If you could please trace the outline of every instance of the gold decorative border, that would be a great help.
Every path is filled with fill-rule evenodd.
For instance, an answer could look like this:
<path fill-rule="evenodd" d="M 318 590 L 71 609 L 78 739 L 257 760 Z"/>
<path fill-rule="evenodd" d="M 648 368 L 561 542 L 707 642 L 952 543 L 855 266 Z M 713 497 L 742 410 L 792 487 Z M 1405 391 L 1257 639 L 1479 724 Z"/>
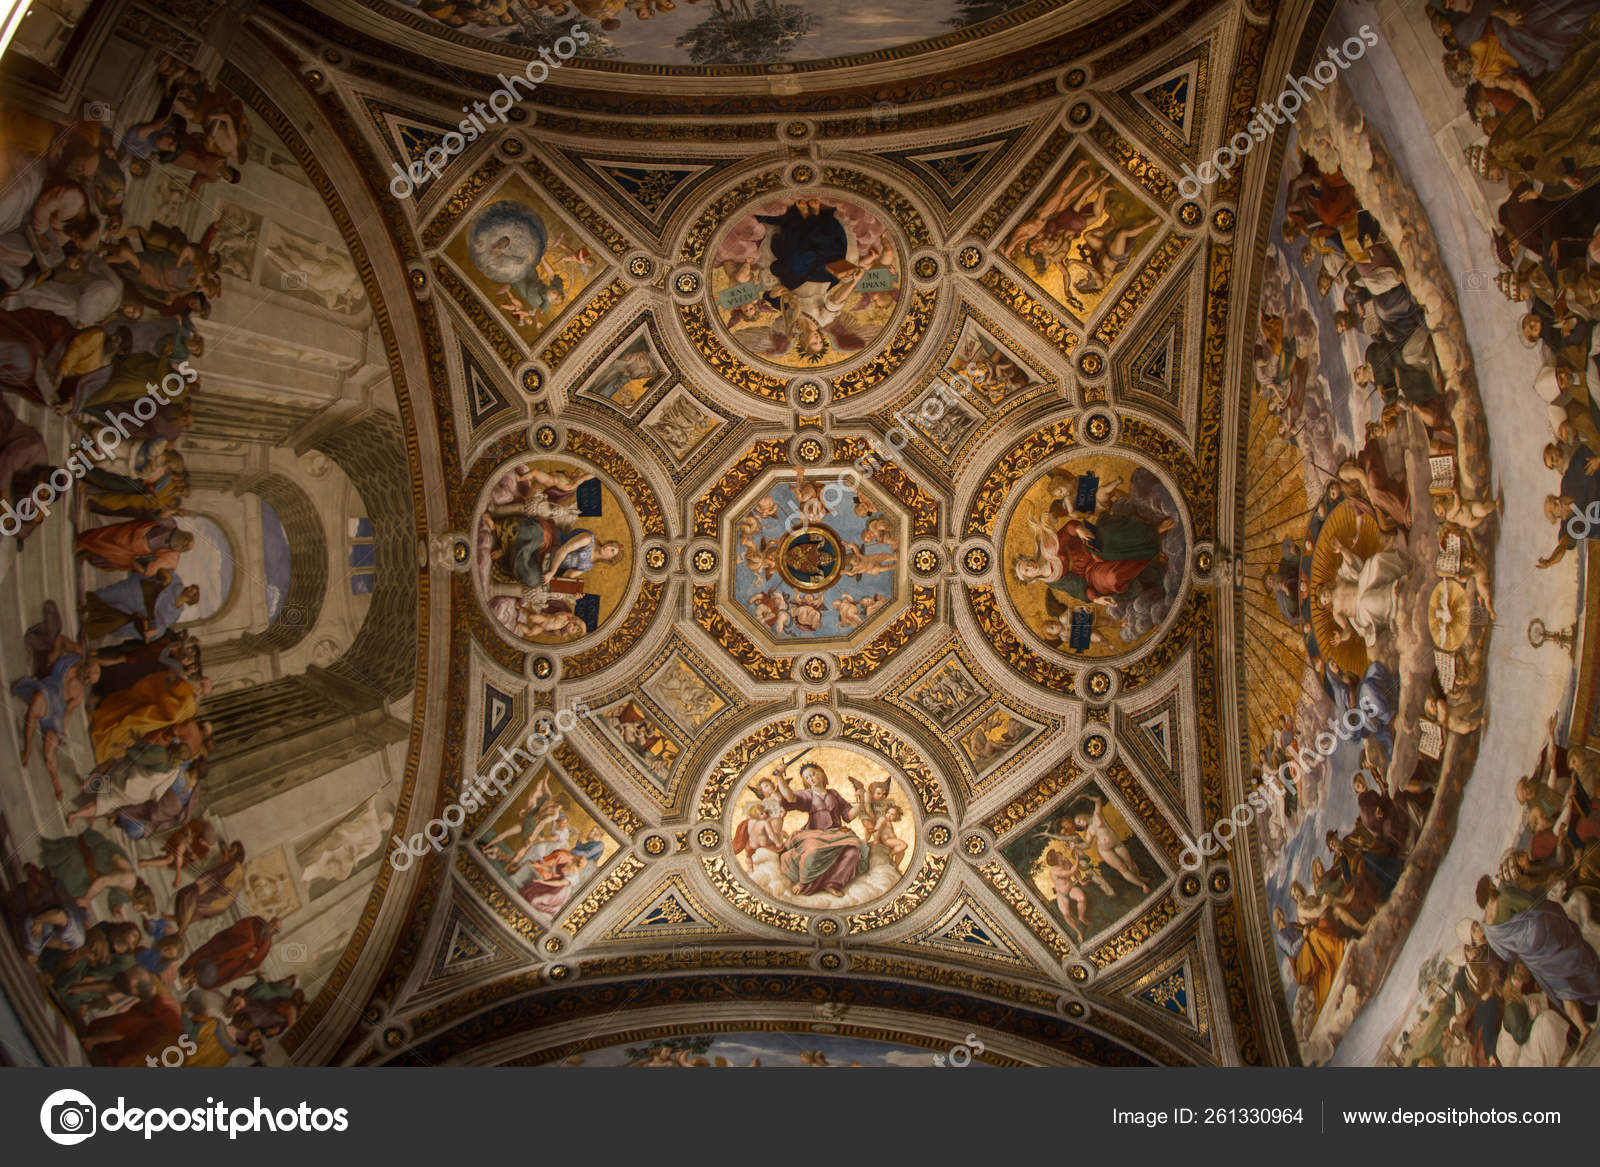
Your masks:
<path fill-rule="evenodd" d="M 1069 756 L 1056 767 L 1042 776 L 1027 790 L 985 819 L 983 825 L 999 840 L 1047 805 L 1085 773 L 1073 757 Z"/>
<path fill-rule="evenodd" d="M 694 507 L 694 535 L 701 537 L 717 537 L 719 521 L 729 504 L 743 494 L 757 477 L 771 466 L 789 464 L 788 443 L 780 439 L 766 439 L 756 443 L 728 469 Z"/>
<path fill-rule="evenodd" d="M 1205 977 L 1201 973 L 1203 966 L 1201 952 L 1195 939 L 1191 937 L 1184 945 L 1168 956 L 1159 959 L 1148 968 L 1119 988 L 1125 998 L 1141 1008 L 1152 1009 L 1159 1015 L 1167 1012 L 1137 995 L 1159 980 L 1166 980 L 1173 972 L 1186 968 L 1185 989 L 1193 998 L 1195 1006 L 1194 1017 L 1196 1032 L 1209 1043 L 1212 1018 Z"/>
<path fill-rule="evenodd" d="M 1220 454 L 1224 371 L 1227 346 L 1228 303 L 1233 262 L 1233 248 L 1227 244 L 1212 243 L 1209 256 L 1204 329 L 1202 341 L 1202 370 L 1199 427 L 1193 436 L 1203 477 L 1201 481 L 1208 491 L 1206 498 L 1208 505 L 1214 501 Z M 1209 534 L 1209 528 L 1196 528 Z"/>
<path fill-rule="evenodd" d="M 1064 326 L 1053 312 L 1029 294 L 997 268 L 991 267 L 979 277 L 978 282 L 992 293 L 1002 304 L 1063 353 L 1070 355 L 1081 342 L 1081 337 Z"/>
<path fill-rule="evenodd" d="M 1233 902 L 1216 904 L 1214 911 L 1215 933 L 1222 977 L 1228 997 L 1232 1028 L 1240 1063 L 1247 1066 L 1258 1066 L 1266 1064 L 1252 1007 L 1249 977 L 1246 968 L 1248 962 L 1240 942 L 1238 917 Z"/>
<path fill-rule="evenodd" d="M 489 344 L 508 370 L 522 363 L 524 357 L 522 351 L 496 319 L 487 312 L 479 300 L 442 257 L 435 257 L 432 262 L 435 279 L 452 297 Z"/>
<path fill-rule="evenodd" d="M 1216 493 L 1216 483 L 1207 481 L 1185 448 L 1161 427 L 1130 413 L 1122 413 L 1122 430 L 1117 438 L 1118 445 L 1127 445 L 1150 455 L 1176 480 L 1184 498 L 1197 500 L 1198 506 L 1190 502 L 1190 516 L 1203 539 L 1211 534 L 1211 522 L 1200 523 L 1200 518 L 1210 519 Z"/>
<path fill-rule="evenodd" d="M 1169 891 L 1136 920 L 1096 947 L 1089 957 L 1097 968 L 1104 968 L 1136 951 L 1174 920 L 1179 914 L 1178 905 Z"/>
<path fill-rule="evenodd" d="M 1058 126 L 993 205 L 986 211 L 973 228 L 973 234 L 978 238 L 986 241 L 990 240 L 1023 200 L 1037 190 L 1045 172 L 1058 160 L 1072 140 L 1072 134 Z"/>
<path fill-rule="evenodd" d="M 574 937 L 593 919 L 596 914 L 636 876 L 645 868 L 646 864 L 635 855 L 628 854 L 613 869 L 600 884 L 595 887 L 577 908 L 573 910 L 561 924 L 562 928 Z"/>
<path fill-rule="evenodd" d="M 881 725 L 851 713 L 841 713 L 839 735 L 843 739 L 864 745 L 888 758 L 904 772 L 916 790 L 925 813 L 932 814 L 947 812 L 949 808 L 942 790 L 933 774 L 915 751 L 897 735 Z"/>
<path fill-rule="evenodd" d="M 571 782 L 579 788 L 589 800 L 616 828 L 624 838 L 630 838 L 645 825 L 644 821 L 615 795 L 610 788 L 589 766 L 567 741 L 563 740 L 553 751 L 554 758 Z"/>
<path fill-rule="evenodd" d="M 720 967 L 749 968 L 804 968 L 809 966 L 811 954 L 803 949 L 729 949 L 710 952 L 696 944 L 691 951 L 674 950 L 626 955 L 594 957 L 581 961 L 580 968 L 584 977 L 615 977 L 649 975 L 679 971 L 698 971 Z M 714 1027 L 719 1023 L 707 1022 L 687 1026 L 689 1032 L 701 1032 Z"/>
<path fill-rule="evenodd" d="M 1156 679 L 1193 643 L 1200 643 L 1207 639 L 1202 629 L 1216 626 L 1206 620 L 1211 603 L 1210 593 L 1199 589 L 1192 589 L 1180 615 L 1166 635 L 1160 638 L 1150 653 L 1122 667 L 1120 693 L 1129 694 Z M 1215 676 L 1209 676 L 1205 683 L 1215 684 Z"/>
<path fill-rule="evenodd" d="M 823 183 L 858 195 L 878 205 L 904 230 L 913 247 L 931 245 L 933 238 L 924 220 L 913 204 L 896 189 L 877 179 L 857 171 L 837 166 L 824 166 L 823 171 Z"/>
<path fill-rule="evenodd" d="M 896 372 L 910 357 L 915 348 L 927 331 L 937 304 L 938 288 L 917 291 L 913 297 L 911 308 L 887 346 L 866 363 L 833 379 L 832 397 L 836 401 L 844 400 L 874 388 Z"/>
<path fill-rule="evenodd" d="M 767 400 L 786 403 L 788 381 L 750 366 L 727 348 L 712 329 L 704 304 L 699 301 L 677 305 L 680 322 L 690 342 L 714 371 L 732 386 Z"/>
<path fill-rule="evenodd" d="M 1134 280 L 1125 287 L 1112 310 L 1103 317 L 1095 330 L 1095 339 L 1108 349 L 1130 322 L 1176 261 L 1190 241 L 1191 237 L 1172 231 L 1151 256 Z"/>
<path fill-rule="evenodd" d="M 445 237 L 482 195 L 508 167 L 506 162 L 496 155 L 490 155 L 478 169 L 457 184 L 449 199 L 444 202 L 422 233 L 421 242 L 424 250 L 432 250 L 438 247 Z"/>
<path fill-rule="evenodd" d="M 896 416 L 919 402 L 932 384 L 944 374 L 969 322 L 1003 349 L 1028 374 L 1030 386 L 1013 394 L 1009 393 L 996 405 L 981 394 L 967 394 L 965 404 L 979 413 L 980 421 L 948 454 L 915 425 L 906 430 L 912 446 L 931 466 L 944 469 L 954 482 L 957 467 L 962 466 L 967 456 L 981 445 L 986 435 L 1012 415 L 1031 407 L 1042 399 L 1059 400 L 1060 379 L 994 320 L 963 297 L 947 332 L 947 337 L 937 354 L 928 361 L 925 373 L 893 402 L 873 414 L 885 429 L 896 423 Z"/>
<path fill-rule="evenodd" d="M 1163 169 L 1139 152 L 1135 146 L 1124 138 L 1110 122 L 1100 117 L 1089 130 L 1089 137 L 1108 154 L 1112 156 L 1123 171 L 1163 204 L 1169 206 L 1180 194 L 1176 185 Z"/>
<path fill-rule="evenodd" d="M 560 366 L 589 332 L 620 304 L 630 290 L 630 285 L 619 276 L 592 298 L 582 311 L 570 318 L 557 336 L 541 350 L 540 357 L 553 372 Z"/>
<path fill-rule="evenodd" d="M 605 668 L 621 659 L 643 636 L 658 614 L 666 587 L 666 581 L 646 579 L 642 583 L 638 598 L 626 617 L 605 640 L 581 652 L 563 658 L 563 679 L 573 680 Z"/>
<path fill-rule="evenodd" d="M 491 876 L 471 859 L 464 848 L 456 855 L 456 868 L 476 895 L 482 899 L 498 918 L 512 929 L 531 946 L 544 932 L 543 928 L 505 894 Z"/>
<path fill-rule="evenodd" d="M 586 460 L 609 475 L 627 493 L 640 521 L 643 536 L 667 537 L 667 530 L 663 508 L 654 490 L 632 462 L 602 438 L 580 430 L 568 430 L 565 450 L 573 456 Z"/>
<path fill-rule="evenodd" d="M 993 538 L 999 513 L 1012 487 L 1036 467 L 1076 447 L 1074 420 L 1068 418 L 1034 431 L 999 459 L 975 495 L 963 534 L 968 537 L 978 535 Z"/>
<path fill-rule="evenodd" d="M 838 675 L 840 680 L 857 680 L 869 676 L 937 618 L 937 586 L 914 586 L 909 601 L 910 606 L 860 649 L 838 659 Z"/>
<path fill-rule="evenodd" d="M 790 716 L 758 727 L 726 750 L 701 794 L 697 813 L 701 820 L 720 820 L 733 787 L 754 759 L 796 740 L 797 718 Z"/>
<path fill-rule="evenodd" d="M 590 204 L 578 194 L 557 174 L 538 157 L 529 156 L 522 163 L 523 169 L 593 236 L 598 239 L 615 256 L 620 256 L 632 249 L 633 244 Z"/>
<path fill-rule="evenodd" d="M 942 507 L 939 498 L 924 490 L 897 463 L 889 462 L 881 465 L 873 478 L 874 484 L 883 488 L 906 507 L 912 521 L 911 538 L 935 538 L 938 534 Z M 835 443 L 833 465 L 848 465 L 860 460 L 865 461 L 872 452 L 870 441 L 861 437 L 840 437 Z"/>
<path fill-rule="evenodd" d="M 724 938 L 735 934 L 734 930 L 721 922 L 711 910 L 707 908 L 679 872 L 674 871 L 665 876 L 636 900 L 627 917 L 614 923 L 595 943 L 633 943 L 658 938 L 680 939 L 690 937 Z M 636 922 L 670 892 L 689 903 L 699 923 L 693 926 L 656 925 L 643 929 L 635 929 Z M 694 960 L 695 953 L 674 953 Z"/>
<path fill-rule="evenodd" d="M 1242 28 L 1231 72 L 1232 83 L 1229 93 L 1228 115 L 1220 139 L 1227 142 L 1247 124 L 1252 115 L 1253 104 L 1257 98 L 1262 69 L 1273 26 L 1272 22 L 1261 24 L 1245 21 Z M 1242 183 L 1242 174 L 1237 169 L 1217 186 L 1218 199 L 1237 199 Z M 1326 11 L 1332 7 L 1324 1 L 1317 6 L 1319 10 L 1308 14 L 1304 29 L 1307 34 L 1324 26 L 1327 20 Z M 1304 61 L 1309 65 L 1310 61 L 1297 50 L 1296 59 Z"/>
<path fill-rule="evenodd" d="M 733 906 L 759 922 L 791 932 L 806 933 L 809 925 L 809 917 L 776 908 L 747 890 L 733 875 L 725 858 L 719 855 L 702 857 L 702 865 L 708 877 L 717 889 Z"/>
<path fill-rule="evenodd" d="M 770 657 L 762 651 L 735 625 L 725 616 L 717 602 L 717 587 L 710 585 L 699 585 L 693 589 L 693 612 L 695 620 L 732 659 L 741 666 L 757 681 L 782 681 L 790 678 L 795 657 Z"/>
<path fill-rule="evenodd" d="M 539 127 L 551 132 L 570 136 L 657 143 L 668 137 L 675 142 L 768 143 L 777 137 L 777 126 L 770 121 L 754 123 L 706 122 L 679 122 L 667 127 L 655 119 L 641 122 L 600 120 L 589 116 L 574 116 L 545 109 L 539 109 Z"/>
<path fill-rule="evenodd" d="M 949 127 L 970 127 L 975 122 L 1004 115 L 1012 111 L 1026 111 L 1045 103 L 1060 101 L 1060 92 L 1053 78 L 1046 78 L 977 99 L 915 110 L 900 108 L 893 120 L 872 116 L 870 111 L 845 117 L 830 117 L 817 121 L 817 139 L 850 139 L 858 144 L 862 138 L 891 134 L 903 135 Z M 873 91 L 872 104 L 876 105 L 889 98 L 881 88 Z M 1036 69 L 1028 68 L 1027 75 L 1035 75 Z M 949 81 L 949 74 L 945 74 L 939 81 Z M 1066 54 L 1059 64 L 1066 64 Z"/>
<path fill-rule="evenodd" d="M 1198 148 L 1210 95 L 1210 65 L 1213 40 L 1199 41 L 1178 58 L 1167 58 L 1132 81 L 1124 83 L 1116 95 L 1127 110 L 1139 119 L 1142 128 L 1153 131 L 1167 147 L 1192 163 L 1199 159 Z M 1195 130 L 1193 143 L 1186 141 L 1163 119 L 1151 116 L 1147 110 L 1139 108 L 1128 94 L 1133 93 L 1142 97 L 1151 81 L 1191 61 L 1196 63 L 1194 95 L 1189 105 L 1194 114 L 1190 127 Z"/>
<path fill-rule="evenodd" d="M 1113 760 L 1112 764 L 1104 769 L 1104 773 L 1116 787 L 1125 802 L 1137 813 L 1149 832 L 1167 853 L 1170 859 L 1176 862 L 1182 850 L 1183 841 L 1150 797 L 1144 787 L 1120 760 Z"/>
<path fill-rule="evenodd" d="M 1045 944 L 1055 956 L 1063 960 L 1071 959 L 1073 953 L 1071 947 L 1036 907 L 1010 875 L 998 859 L 992 859 L 978 868 L 979 872 L 1001 897 L 1020 917 L 1037 938 Z"/>
<path fill-rule="evenodd" d="M 930 854 L 925 857 L 922 867 L 909 885 L 891 901 L 868 911 L 849 916 L 847 920 L 847 934 L 854 935 L 897 922 L 918 908 L 936 888 L 949 861 L 949 855 Z"/>
<path fill-rule="evenodd" d="M 1076 695 L 1075 682 L 1076 672 L 1042 658 L 1019 639 L 999 610 L 993 585 L 966 585 L 968 603 L 983 632 L 1012 668 L 1027 678 L 1068 697 Z"/>
<path fill-rule="evenodd" d="M 860 954 L 851 956 L 851 972 L 867 975 L 889 976 L 959 988 L 966 991 L 1015 1001 L 1054 1010 L 1059 997 L 1055 992 L 994 977 L 939 965 L 928 965 L 900 958 L 875 954 Z"/>
<path fill-rule="evenodd" d="M 740 209 L 760 196 L 785 187 L 785 180 L 780 170 L 771 170 L 748 177 L 719 195 L 706 207 L 687 232 L 679 251 L 679 262 L 699 265 L 705 255 L 712 235 Z"/>

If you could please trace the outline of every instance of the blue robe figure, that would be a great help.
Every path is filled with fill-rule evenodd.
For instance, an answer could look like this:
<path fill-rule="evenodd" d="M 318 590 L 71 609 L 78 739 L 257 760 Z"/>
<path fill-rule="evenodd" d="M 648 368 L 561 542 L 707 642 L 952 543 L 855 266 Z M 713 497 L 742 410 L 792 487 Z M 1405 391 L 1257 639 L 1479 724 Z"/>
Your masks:
<path fill-rule="evenodd" d="M 834 207 L 823 207 L 815 214 L 803 214 L 798 204 L 793 204 L 779 216 L 757 215 L 756 220 L 768 226 L 768 245 L 772 251 L 771 273 L 786 289 L 793 290 L 808 282 L 821 283 L 831 287 L 839 282 L 839 278 L 829 271 L 829 265 L 847 260 L 849 241 L 844 225 L 838 221 Z M 765 299 L 775 307 L 782 307 L 777 297 L 769 292 Z"/>
<path fill-rule="evenodd" d="M 503 200 L 491 204 L 474 219 L 468 236 L 468 250 L 473 263 L 486 279 L 505 285 L 536 314 L 552 306 L 553 298 L 562 294 L 564 286 L 559 278 L 547 284 L 538 276 L 538 269 L 547 249 L 548 231 L 540 216 L 528 206 L 509 200 Z"/>

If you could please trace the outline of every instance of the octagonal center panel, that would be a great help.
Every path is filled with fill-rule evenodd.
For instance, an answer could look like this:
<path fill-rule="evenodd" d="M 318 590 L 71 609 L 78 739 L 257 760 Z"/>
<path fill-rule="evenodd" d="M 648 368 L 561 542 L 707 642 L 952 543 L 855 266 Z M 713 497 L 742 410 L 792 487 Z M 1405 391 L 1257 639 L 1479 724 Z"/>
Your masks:
<path fill-rule="evenodd" d="M 913 867 L 917 849 L 916 821 L 907 785 L 878 759 L 845 747 L 817 746 L 790 748 L 756 766 L 734 800 L 730 814 L 731 845 L 739 869 L 762 894 L 781 903 L 810 909 L 849 908 L 872 902 L 892 892 Z"/>
<path fill-rule="evenodd" d="M 830 195 L 810 194 L 761 201 L 732 220 L 714 247 L 708 281 L 708 308 L 735 348 L 748 358 L 785 368 L 826 369 L 848 362 L 881 341 L 892 325 L 901 298 L 902 260 L 884 216 L 858 202 Z"/>
<path fill-rule="evenodd" d="M 853 492 L 827 481 L 808 480 L 804 468 L 775 471 L 730 509 L 723 544 L 729 548 L 726 587 L 738 620 L 768 644 L 781 648 L 802 642 L 837 646 L 854 642 L 891 619 L 903 605 L 907 587 L 901 549 L 906 545 L 908 525 L 904 512 L 864 482 Z"/>

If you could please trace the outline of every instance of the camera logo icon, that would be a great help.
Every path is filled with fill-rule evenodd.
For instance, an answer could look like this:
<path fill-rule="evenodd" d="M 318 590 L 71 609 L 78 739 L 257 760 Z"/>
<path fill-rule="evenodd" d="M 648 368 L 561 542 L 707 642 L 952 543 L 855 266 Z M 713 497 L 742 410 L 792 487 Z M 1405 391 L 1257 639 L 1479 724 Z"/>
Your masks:
<path fill-rule="evenodd" d="M 86 1095 L 74 1089 L 62 1089 L 51 1094 L 41 1106 L 40 1123 L 45 1135 L 59 1145 L 75 1145 L 93 1136 L 97 1128 L 97 1107 Z"/>
<path fill-rule="evenodd" d="M 82 111 L 83 121 L 109 123 L 112 119 L 113 113 L 112 109 L 108 103 L 100 101 L 91 101 L 83 104 Z"/>
<path fill-rule="evenodd" d="M 282 960 L 287 963 L 305 963 L 308 959 L 307 946 L 302 942 L 287 942 L 281 946 L 280 953 Z"/>
<path fill-rule="evenodd" d="M 281 290 L 289 291 L 306 290 L 308 281 L 306 273 L 302 271 L 288 271 L 281 274 Z"/>

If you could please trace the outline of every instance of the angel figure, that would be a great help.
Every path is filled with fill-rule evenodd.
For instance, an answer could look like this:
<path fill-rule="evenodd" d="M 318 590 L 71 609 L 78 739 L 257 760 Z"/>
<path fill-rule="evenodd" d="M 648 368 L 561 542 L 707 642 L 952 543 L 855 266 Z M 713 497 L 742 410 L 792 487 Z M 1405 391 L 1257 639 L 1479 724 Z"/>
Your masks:
<path fill-rule="evenodd" d="M 793 598 L 790 612 L 797 628 L 805 632 L 815 632 L 819 631 L 825 610 L 824 606 L 826 602 L 820 593 L 797 593 Z"/>
<path fill-rule="evenodd" d="M 847 778 L 856 794 L 857 816 L 863 824 L 870 838 L 877 829 L 891 805 L 889 798 L 891 784 L 888 779 L 878 782 L 872 783 L 870 787 L 864 787 L 862 782 L 852 775 Z"/>
<path fill-rule="evenodd" d="M 843 593 L 832 602 L 832 607 L 836 614 L 836 618 L 841 631 L 849 631 L 860 626 L 864 622 L 858 600 L 848 593 Z"/>
<path fill-rule="evenodd" d="M 908 844 L 899 838 L 893 825 L 902 818 L 902 812 L 898 806 L 889 806 L 878 820 L 875 829 L 869 831 L 869 840 L 873 845 L 887 849 L 897 869 L 901 867 L 908 849 Z"/>
<path fill-rule="evenodd" d="M 756 857 L 759 852 L 765 851 L 776 857 L 785 847 L 780 815 L 772 816 L 761 802 L 748 807 L 747 817 L 736 826 L 733 843 L 736 854 L 746 857 L 748 863 L 752 869 L 758 861 Z"/>
<path fill-rule="evenodd" d="M 777 636 L 784 635 L 791 620 L 791 616 L 786 595 L 780 589 L 774 588 L 767 591 L 757 593 L 750 598 L 750 605 L 757 618 Z"/>
<path fill-rule="evenodd" d="M 865 553 L 857 543 L 845 542 L 843 548 L 845 559 L 843 574 L 859 580 L 863 575 L 871 575 L 893 570 L 899 559 L 894 552 Z"/>

